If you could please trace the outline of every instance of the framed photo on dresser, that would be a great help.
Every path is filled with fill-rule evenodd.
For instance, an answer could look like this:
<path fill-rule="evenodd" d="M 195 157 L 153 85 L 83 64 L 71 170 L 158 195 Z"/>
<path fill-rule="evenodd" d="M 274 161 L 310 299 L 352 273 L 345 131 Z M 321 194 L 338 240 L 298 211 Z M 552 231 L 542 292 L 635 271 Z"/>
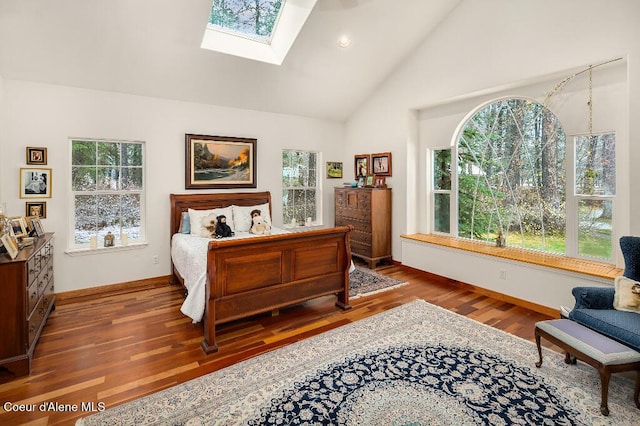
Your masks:
<path fill-rule="evenodd" d="M 7 234 L 3 234 L 0 238 L 0 240 L 7 251 L 7 252 L 11 258 L 11 259 L 15 259 L 17 257 L 19 250 L 17 245 L 15 241 L 11 235 Z"/>

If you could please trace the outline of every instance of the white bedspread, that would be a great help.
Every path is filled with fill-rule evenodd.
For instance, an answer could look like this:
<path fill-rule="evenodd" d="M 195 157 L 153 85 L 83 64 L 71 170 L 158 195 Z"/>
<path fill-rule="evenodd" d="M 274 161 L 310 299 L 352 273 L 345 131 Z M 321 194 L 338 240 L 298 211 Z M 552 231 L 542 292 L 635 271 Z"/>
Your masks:
<path fill-rule="evenodd" d="M 207 266 L 207 255 L 208 243 L 212 239 L 177 233 L 173 235 L 171 243 L 171 255 L 174 266 L 180 275 L 184 280 L 184 284 L 188 291 L 188 294 L 181 307 L 181 312 L 191 318 L 193 323 L 201 322 L 203 316 L 205 307 L 205 293 Z M 237 232 L 234 237 L 224 238 L 224 240 L 258 237 L 261 235 L 256 235 L 246 232 Z M 272 227 L 271 234 L 275 234 L 288 233 L 289 231 Z"/>

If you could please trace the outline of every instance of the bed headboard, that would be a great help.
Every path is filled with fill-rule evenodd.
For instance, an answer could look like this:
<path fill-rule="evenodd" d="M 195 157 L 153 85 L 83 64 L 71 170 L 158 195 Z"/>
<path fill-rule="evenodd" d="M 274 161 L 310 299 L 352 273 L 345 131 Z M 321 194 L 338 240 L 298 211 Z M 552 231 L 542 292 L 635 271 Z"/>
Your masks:
<path fill-rule="evenodd" d="M 171 236 L 177 232 L 179 227 L 182 213 L 189 209 L 202 210 L 227 207 L 231 205 L 246 206 L 250 206 L 268 203 L 270 216 L 272 217 L 271 200 L 270 192 L 227 193 L 203 194 L 170 194 L 171 213 L 170 218 L 170 226 Z"/>

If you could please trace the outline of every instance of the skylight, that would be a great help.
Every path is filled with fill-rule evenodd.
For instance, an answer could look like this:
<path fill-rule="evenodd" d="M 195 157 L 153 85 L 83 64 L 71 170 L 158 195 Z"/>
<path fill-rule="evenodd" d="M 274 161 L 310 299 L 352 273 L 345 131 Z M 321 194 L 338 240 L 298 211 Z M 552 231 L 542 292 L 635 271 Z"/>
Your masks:
<path fill-rule="evenodd" d="M 257 41 L 270 44 L 273 31 L 276 25 L 281 12 L 284 0 L 255 0 L 251 1 L 241 0 L 214 0 L 211 10 L 208 27 L 214 30 L 251 39 Z"/>
<path fill-rule="evenodd" d="M 274 64 L 281 64 L 314 6 L 317 0 L 213 0 L 208 22 L 201 46 L 202 48 Z"/>

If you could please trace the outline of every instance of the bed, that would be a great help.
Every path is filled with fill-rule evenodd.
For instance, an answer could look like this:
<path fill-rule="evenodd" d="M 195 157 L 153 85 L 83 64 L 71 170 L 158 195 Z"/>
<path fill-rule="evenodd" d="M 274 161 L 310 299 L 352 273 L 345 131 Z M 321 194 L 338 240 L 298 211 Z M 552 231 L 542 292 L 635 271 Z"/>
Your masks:
<path fill-rule="evenodd" d="M 218 239 L 187 235 L 181 230 L 186 212 L 228 209 L 233 207 L 235 212 L 261 206 L 268 208 L 267 216 L 271 216 L 271 197 L 269 192 L 249 192 L 243 193 L 193 194 L 170 194 L 171 214 L 170 219 L 172 266 L 172 283 L 184 285 L 188 292 L 181 310 L 195 322 L 203 321 L 204 337 L 201 345 L 206 354 L 218 351 L 216 340 L 216 325 L 271 311 L 322 296 L 336 294 L 336 306 L 344 310 L 350 309 L 348 288 L 351 257 L 349 241 L 350 227 L 341 227 L 295 232 L 274 229 L 270 235 L 247 235 L 239 230 L 234 237 Z M 180 243 L 195 247 L 194 252 L 180 247 Z"/>

